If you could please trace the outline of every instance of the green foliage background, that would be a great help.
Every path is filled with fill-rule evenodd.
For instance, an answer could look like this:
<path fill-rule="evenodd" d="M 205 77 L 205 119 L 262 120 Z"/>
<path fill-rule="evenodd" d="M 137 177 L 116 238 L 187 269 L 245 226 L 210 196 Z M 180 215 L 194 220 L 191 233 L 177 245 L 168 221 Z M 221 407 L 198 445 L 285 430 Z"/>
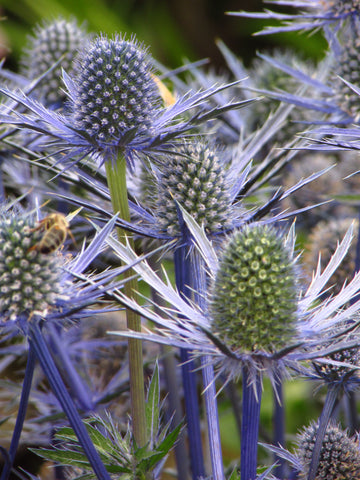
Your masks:
<path fill-rule="evenodd" d="M 15 66 L 27 36 L 37 22 L 62 15 L 67 18 L 74 16 L 81 22 L 85 21 L 90 31 L 107 33 L 122 32 L 135 33 L 140 40 L 151 46 L 151 53 L 160 61 L 170 68 L 178 67 L 186 57 L 192 61 L 207 57 L 216 67 L 223 66 L 223 60 L 215 44 L 215 39 L 220 38 L 236 53 L 244 59 L 246 65 L 257 51 L 284 45 L 295 48 L 312 57 L 322 56 L 326 43 L 320 35 L 309 36 L 296 34 L 288 34 L 255 37 L 251 36 L 264 25 L 261 21 L 228 16 L 225 12 L 242 10 L 259 11 L 264 7 L 261 0 L 192 0 L 141 0 L 65 0 L 0 0 L 0 10 L 3 20 L 0 27 L 4 34 L 10 63 Z"/>

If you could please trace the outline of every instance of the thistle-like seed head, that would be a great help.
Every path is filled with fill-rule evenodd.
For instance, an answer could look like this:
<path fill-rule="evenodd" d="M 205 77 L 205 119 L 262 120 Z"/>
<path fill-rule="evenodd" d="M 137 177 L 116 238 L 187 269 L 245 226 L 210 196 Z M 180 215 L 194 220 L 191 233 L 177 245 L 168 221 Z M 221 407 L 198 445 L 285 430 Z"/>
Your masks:
<path fill-rule="evenodd" d="M 213 319 L 212 330 L 217 335 L 232 349 L 246 352 L 263 351 L 271 353 L 291 344 L 296 336 L 297 302 L 296 275 L 293 260 L 282 239 L 274 228 L 261 225 L 245 227 L 241 230 L 233 233 L 224 249 L 212 290 L 212 297 L 210 303 L 210 311 Z"/>
<path fill-rule="evenodd" d="M 50 105 L 55 103 L 64 101 L 66 97 L 62 91 L 63 85 L 61 78 L 61 70 L 62 68 L 71 74 L 72 70 L 72 63 L 79 49 L 86 43 L 88 36 L 84 28 L 79 26 L 74 20 L 70 21 L 60 18 L 51 22 L 47 22 L 42 25 L 37 26 L 33 36 L 29 37 L 27 46 L 22 59 L 22 71 L 23 75 L 32 80 L 43 74 L 56 63 L 61 62 L 47 74 L 45 79 L 41 82 L 35 93 L 45 104 Z"/>
<path fill-rule="evenodd" d="M 333 425 L 329 425 L 326 431 L 321 447 L 320 456 L 315 479 L 318 480 L 360 480 L 360 453 L 358 440 L 354 438 L 349 438 L 346 432 Z M 303 431 L 298 437 L 298 455 L 303 466 L 301 478 L 306 479 L 308 476 L 313 449 L 315 444 L 318 427 L 316 424 L 312 424 Z"/>
<path fill-rule="evenodd" d="M 105 147 L 121 147 L 134 136 L 150 130 L 160 99 L 159 92 L 153 77 L 150 59 L 146 49 L 133 39 L 127 40 L 116 35 L 112 40 L 102 35 L 90 42 L 77 58 L 77 72 L 73 79 L 74 83 L 74 91 L 71 96 L 70 108 L 74 119 L 74 127 L 86 132 L 95 144 Z"/>
<path fill-rule="evenodd" d="M 162 166 L 158 182 L 157 192 L 156 213 L 159 219 L 162 229 L 171 235 L 180 234 L 178 213 L 176 203 L 177 201 L 209 234 L 231 226 L 231 201 L 226 184 L 224 169 L 218 159 L 217 153 L 212 146 L 200 141 L 191 143 L 183 143 L 178 149 L 176 154 L 169 156 L 167 163 Z"/>
<path fill-rule="evenodd" d="M 62 273 L 60 256 L 53 254 L 43 254 L 33 247 L 38 243 L 43 234 L 40 230 L 36 230 L 36 224 L 30 217 L 16 214 L 6 215 L 0 213 L 0 313 L 1 321 L 16 320 L 19 315 L 43 314 L 54 305 L 61 292 L 60 278 Z"/>

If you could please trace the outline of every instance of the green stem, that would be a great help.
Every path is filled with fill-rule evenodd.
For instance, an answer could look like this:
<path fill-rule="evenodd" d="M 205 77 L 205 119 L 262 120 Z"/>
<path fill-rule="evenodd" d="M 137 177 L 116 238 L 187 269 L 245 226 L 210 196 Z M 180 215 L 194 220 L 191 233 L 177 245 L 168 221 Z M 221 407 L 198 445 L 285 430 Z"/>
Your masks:
<path fill-rule="evenodd" d="M 134 437 L 138 446 L 143 446 L 147 443 L 145 408 L 145 400 L 143 363 L 142 344 L 141 340 L 135 339 L 128 339 L 130 388 L 133 429 Z M 120 153 L 117 159 L 114 163 L 106 162 L 106 175 L 114 213 L 118 213 L 123 220 L 130 221 L 130 216 L 127 192 L 126 177 L 126 160 Z M 129 278 L 135 273 L 131 270 L 128 270 L 125 275 L 129 279 L 124 286 L 124 291 L 127 296 L 131 298 L 136 298 L 137 280 L 134 278 Z M 137 314 L 128 309 L 126 311 L 127 327 L 132 330 L 137 332 L 141 332 L 141 319 Z M 125 244 L 127 239 L 133 247 L 133 241 L 130 234 L 119 227 L 117 230 L 119 241 Z"/>

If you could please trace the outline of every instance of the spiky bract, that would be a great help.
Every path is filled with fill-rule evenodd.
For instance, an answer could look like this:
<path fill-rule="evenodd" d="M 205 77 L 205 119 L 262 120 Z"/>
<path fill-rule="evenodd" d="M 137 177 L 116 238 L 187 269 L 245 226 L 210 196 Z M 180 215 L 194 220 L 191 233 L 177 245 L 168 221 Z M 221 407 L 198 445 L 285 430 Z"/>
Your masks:
<path fill-rule="evenodd" d="M 327 429 L 321 447 L 320 456 L 315 479 L 318 480 L 358 480 L 360 477 L 360 453 L 358 441 L 354 438 L 349 438 L 346 432 L 331 424 Z M 303 431 L 298 437 L 298 455 L 303 466 L 301 478 L 307 478 L 308 474 L 313 450 L 315 443 L 318 427 L 316 424 L 312 424 Z"/>
<path fill-rule="evenodd" d="M 273 227 L 258 225 L 253 227 L 248 226 L 233 234 L 224 250 L 214 284 L 211 302 L 211 312 L 213 320 L 212 329 L 226 344 L 235 349 L 247 352 L 258 351 L 273 352 L 294 342 L 297 305 L 296 277 L 293 260 L 286 248 L 282 239 Z"/>
<path fill-rule="evenodd" d="M 319 222 L 311 231 L 306 244 L 306 251 L 303 257 L 304 265 L 304 269 L 311 279 L 312 272 L 316 269 L 319 260 L 319 254 L 321 267 L 325 268 L 336 250 L 338 241 L 343 237 L 350 226 L 354 222 L 352 218 L 342 218 Z M 352 278 L 355 270 L 356 254 L 356 243 L 358 235 L 358 226 L 356 225 L 354 236 L 355 239 L 351 245 L 344 260 L 329 281 L 330 292 L 334 294 L 340 292 L 345 282 Z"/>

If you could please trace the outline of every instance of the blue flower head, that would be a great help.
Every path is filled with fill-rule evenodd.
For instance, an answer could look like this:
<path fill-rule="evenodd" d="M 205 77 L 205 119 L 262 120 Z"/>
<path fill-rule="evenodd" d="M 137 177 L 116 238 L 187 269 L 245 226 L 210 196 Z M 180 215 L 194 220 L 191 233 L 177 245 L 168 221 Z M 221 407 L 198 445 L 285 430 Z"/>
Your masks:
<path fill-rule="evenodd" d="M 97 145 L 105 157 L 114 156 L 114 150 L 123 148 L 135 135 L 140 135 L 149 131 L 160 102 L 159 92 L 153 77 L 150 59 L 146 49 L 134 39 L 126 40 L 119 36 L 109 39 L 104 36 L 99 36 L 90 43 L 79 55 L 76 62 L 76 73 L 72 80 L 68 79 L 69 95 L 68 110 L 74 122 L 74 127 L 81 132 Z"/>

